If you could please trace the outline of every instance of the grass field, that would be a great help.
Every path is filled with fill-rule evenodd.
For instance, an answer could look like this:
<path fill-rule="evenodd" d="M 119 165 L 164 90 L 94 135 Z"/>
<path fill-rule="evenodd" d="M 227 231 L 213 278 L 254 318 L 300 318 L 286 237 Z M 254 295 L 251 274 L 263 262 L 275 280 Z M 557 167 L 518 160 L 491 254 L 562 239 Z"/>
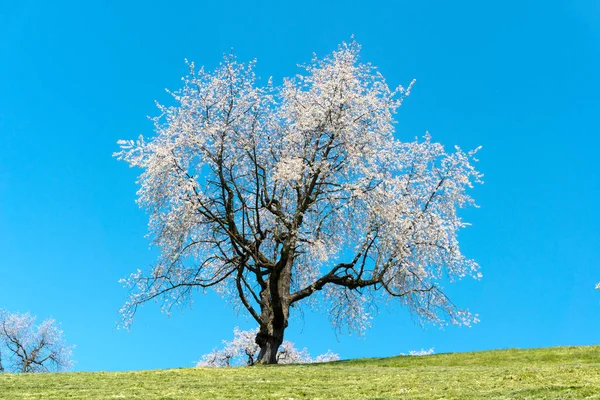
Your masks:
<path fill-rule="evenodd" d="M 0 374 L 0 399 L 192 399 L 356 399 L 360 398 L 383 399 L 578 399 L 588 398 L 600 399 L 600 346 L 587 347 L 564 347 L 523 350 L 504 350 L 469 353 L 442 354 L 420 357 L 405 356 L 379 359 L 358 359 L 325 364 L 230 368 L 226 369 L 198 369 L 192 368 L 150 371 L 41 374 Z"/>

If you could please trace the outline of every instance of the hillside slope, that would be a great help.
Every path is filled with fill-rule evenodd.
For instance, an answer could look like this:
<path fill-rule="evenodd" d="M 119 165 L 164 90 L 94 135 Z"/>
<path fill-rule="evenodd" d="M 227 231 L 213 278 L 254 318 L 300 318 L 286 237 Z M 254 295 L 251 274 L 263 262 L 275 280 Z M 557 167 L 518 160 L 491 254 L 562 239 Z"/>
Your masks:
<path fill-rule="evenodd" d="M 8 374 L 0 375 L 0 399 L 82 399 L 290 399 L 355 399 L 359 398 L 382 399 L 482 399 L 578 399 L 587 398 L 600 399 L 600 346 L 586 346 L 520 350 L 515 349 L 467 353 L 442 354 L 422 357 L 396 357 L 380 359 L 358 359 L 325 364 L 219 369 L 182 369 L 130 372 L 65 373 L 57 374 L 18 375 Z"/>

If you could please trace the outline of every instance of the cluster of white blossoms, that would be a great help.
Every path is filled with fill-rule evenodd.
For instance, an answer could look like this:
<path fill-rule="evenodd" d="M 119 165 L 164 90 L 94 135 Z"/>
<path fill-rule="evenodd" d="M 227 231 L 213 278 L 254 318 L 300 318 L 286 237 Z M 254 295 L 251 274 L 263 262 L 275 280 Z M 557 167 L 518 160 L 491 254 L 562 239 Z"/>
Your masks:
<path fill-rule="evenodd" d="M 258 354 L 260 349 L 255 340 L 258 329 L 243 331 L 236 327 L 234 330 L 234 339 L 231 341 L 223 341 L 224 348 L 220 349 L 215 349 L 209 353 L 204 355 L 201 360 L 197 362 L 196 367 L 224 367 L 248 365 L 254 365 L 257 361 Z M 340 359 L 339 355 L 329 351 L 312 359 L 306 347 L 299 351 L 291 341 L 284 340 L 277 354 L 277 362 L 280 364 L 294 364 L 317 363 L 336 361 Z"/>
<path fill-rule="evenodd" d="M 427 350 L 423 349 L 419 350 L 412 350 L 407 354 L 401 353 L 401 355 L 406 356 L 404 355 L 413 356 L 425 356 L 434 354 L 434 348 L 431 348 Z"/>
<path fill-rule="evenodd" d="M 394 114 L 415 83 L 392 90 L 375 67 L 359 62 L 359 45 L 342 44 L 331 56 L 313 60 L 295 79 L 286 79 L 279 88 L 271 83 L 259 88 L 253 70 L 254 62 L 244 64 L 229 56 L 214 72 L 197 71 L 192 63 L 182 89 L 172 94 L 176 105 L 159 107 L 162 113 L 155 121 L 156 135 L 150 139 L 119 142 L 122 150 L 115 155 L 141 170 L 138 204 L 150 214 L 149 229 L 161 256 L 150 271 L 137 273 L 123 281 L 130 290 L 130 298 L 121 311 L 127 325 L 140 304 L 159 298 L 167 311 L 174 305 L 189 303 L 194 290 L 213 288 L 233 301 L 267 329 L 272 310 L 300 302 L 327 307 L 333 323 L 361 331 L 368 325 L 372 311 L 370 303 L 394 297 L 424 321 L 470 325 L 477 318 L 453 304 L 442 290 L 442 279 L 480 278 L 479 264 L 463 255 L 459 248 L 458 231 L 467 225 L 458 215 L 456 209 L 475 204 L 467 191 L 483 177 L 473 166 L 475 151 L 466 152 L 457 147 L 449 151 L 426 134 L 424 138 L 404 141 L 394 137 Z M 280 279 L 280 284 L 269 286 L 270 279 Z M 276 296 L 269 287 L 279 290 Z"/>

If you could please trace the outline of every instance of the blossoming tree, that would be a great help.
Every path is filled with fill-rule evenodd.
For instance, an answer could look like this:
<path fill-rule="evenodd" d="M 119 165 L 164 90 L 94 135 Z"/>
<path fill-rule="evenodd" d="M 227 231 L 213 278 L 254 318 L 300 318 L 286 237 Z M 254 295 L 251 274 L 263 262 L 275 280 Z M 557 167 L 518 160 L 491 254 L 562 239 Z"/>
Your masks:
<path fill-rule="evenodd" d="M 327 307 L 334 326 L 361 330 L 368 325 L 371 304 L 382 298 L 396 299 L 424 320 L 442 323 L 470 324 L 475 317 L 454 305 L 443 292 L 439 281 L 443 275 L 453 278 L 480 277 L 478 265 L 460 252 L 456 232 L 466 224 L 457 216 L 457 208 L 474 204 L 466 190 L 482 178 L 472 165 L 474 151 L 466 153 L 458 148 L 449 153 L 426 134 L 425 139 L 406 142 L 394 138 L 394 113 L 413 87 L 390 89 L 376 68 L 360 62 L 358 44 L 343 44 L 326 59 L 314 58 L 301 74 L 277 87 L 270 82 L 259 88 L 253 70 L 254 63 L 244 64 L 228 56 L 214 72 L 195 70 L 193 63 L 180 91 L 174 92 L 175 106 L 158 106 L 163 114 L 155 120 L 156 135 L 150 139 L 120 141 L 121 150 L 115 156 L 142 170 L 138 202 L 150 215 L 149 228 L 161 255 L 148 273 L 139 270 L 123 281 L 130 289 L 130 298 L 121 311 L 129 324 L 139 305 L 153 299 L 162 299 L 166 311 L 174 305 L 188 303 L 196 289 L 214 288 L 250 314 L 260 327 L 255 341 L 260 348 L 258 362 L 275 364 L 292 308 L 306 303 Z"/>
<path fill-rule="evenodd" d="M 10 313 L 5 310 L 0 310 L 0 372 L 43 372 L 67 370 L 72 367 L 71 355 L 73 346 L 66 345 L 61 331 L 53 319 L 46 319 L 40 325 L 35 325 L 35 317 L 27 313 Z"/>

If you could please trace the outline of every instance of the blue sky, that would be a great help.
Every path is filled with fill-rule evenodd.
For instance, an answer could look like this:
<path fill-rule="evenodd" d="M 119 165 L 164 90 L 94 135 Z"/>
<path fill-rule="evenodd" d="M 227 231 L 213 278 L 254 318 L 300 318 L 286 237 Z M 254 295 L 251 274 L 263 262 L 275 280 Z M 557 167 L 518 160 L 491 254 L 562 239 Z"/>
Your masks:
<path fill-rule="evenodd" d="M 75 350 L 76 370 L 126 370 L 191 366 L 199 357 L 232 336 L 233 326 L 252 327 L 246 316 L 236 316 L 217 295 L 197 296 L 193 309 L 167 317 L 153 305 L 142 308 L 130 333 L 116 329 L 117 311 L 127 297 L 117 280 L 152 263 L 155 255 L 145 237 L 147 216 L 134 204 L 137 172 L 111 157 L 118 139 L 152 134 L 152 126 L 145 116 L 158 114 L 153 100 L 168 101 L 164 88 L 177 89 L 186 70 L 184 57 L 212 69 L 232 47 L 241 60 L 258 59 L 257 74 L 276 81 L 299 72 L 295 64 L 309 61 L 313 51 L 322 57 L 353 34 L 363 46 L 362 59 L 376 64 L 392 86 L 418 80 L 398 115 L 397 137 L 408 140 L 429 130 L 435 140 L 467 149 L 482 145 L 480 168 L 487 182 L 472 193 L 482 208 L 462 213 L 474 225 L 461 234 L 463 252 L 481 263 L 483 280 L 461 282 L 447 288 L 457 303 L 480 315 L 481 322 L 471 328 L 419 327 L 402 308 L 384 306 L 365 337 L 336 335 L 323 316 L 308 312 L 293 321 L 286 337 L 315 354 L 331 349 L 344 358 L 393 355 L 415 349 L 435 347 L 436 353 L 500 348 L 595 344 L 600 340 L 600 292 L 593 289 L 600 276 L 599 148 L 600 106 L 600 5 L 595 0 L 472 2 L 403 1 L 377 2 L 228 2 L 179 1 L 165 2 L 45 2 L 0 0 L 0 307 L 58 319 Z"/>

